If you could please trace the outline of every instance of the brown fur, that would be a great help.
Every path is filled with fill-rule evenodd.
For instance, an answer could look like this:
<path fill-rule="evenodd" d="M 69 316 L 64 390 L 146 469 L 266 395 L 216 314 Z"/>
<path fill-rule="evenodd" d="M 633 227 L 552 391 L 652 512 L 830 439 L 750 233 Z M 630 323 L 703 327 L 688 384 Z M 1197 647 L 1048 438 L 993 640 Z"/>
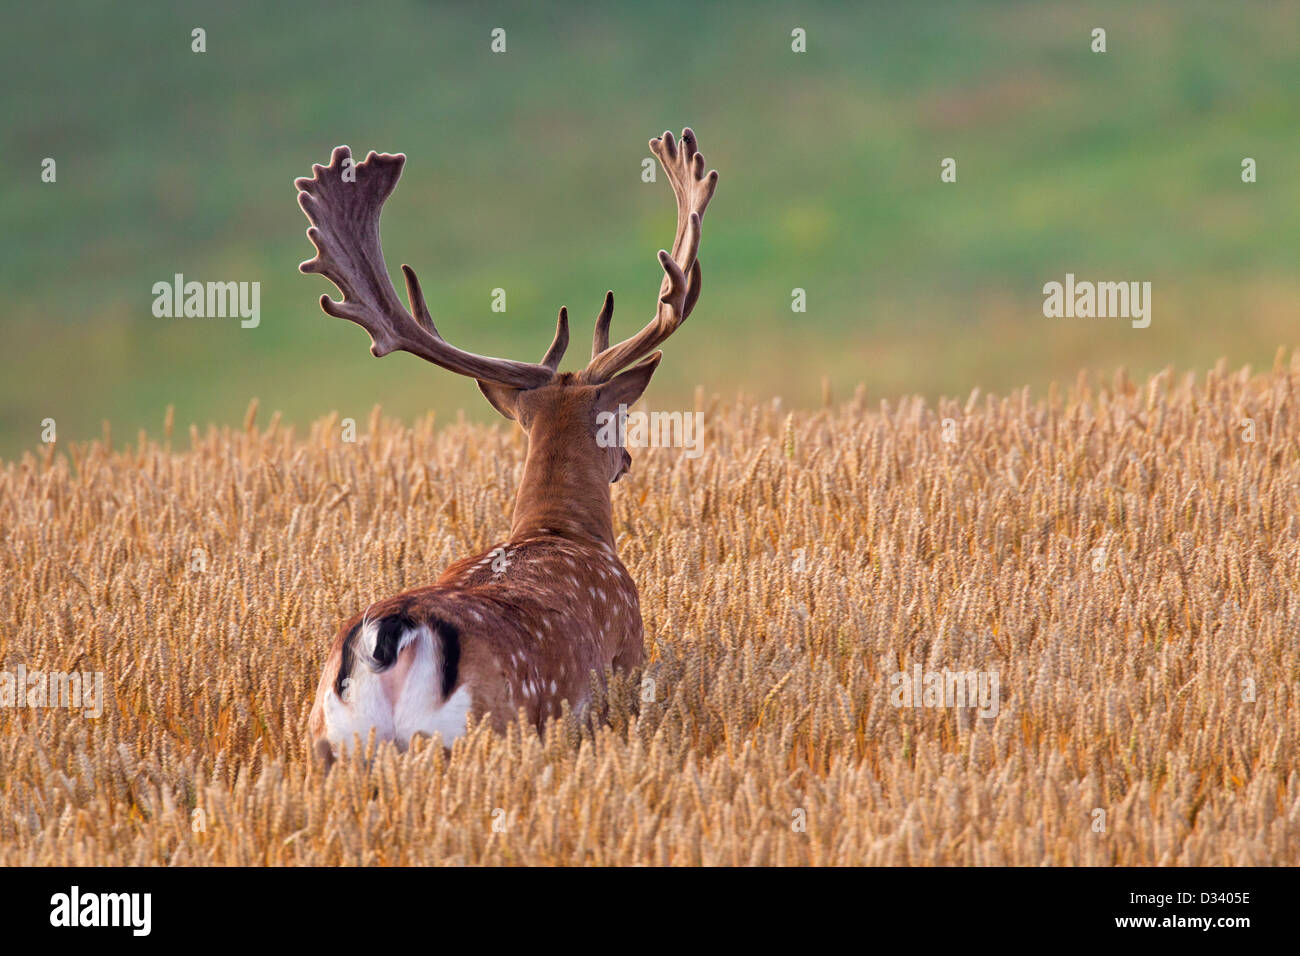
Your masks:
<path fill-rule="evenodd" d="M 569 376 L 556 383 L 512 398 L 518 419 L 529 431 L 529 448 L 509 540 L 449 566 L 433 585 L 410 590 L 371 605 L 363 613 L 370 621 L 401 612 L 419 624 L 443 620 L 455 626 L 461 636 L 458 685 L 471 688 L 473 714 L 502 729 L 523 709 L 529 721 L 539 727 L 546 718 L 560 714 L 562 699 L 579 708 L 591 695 L 593 674 L 601 678 L 609 668 L 634 669 L 643 662 L 643 635 L 637 588 L 614 551 L 610 484 L 624 468 L 624 450 L 599 447 L 595 435 L 601 387 L 576 385 Z M 343 643 L 364 616 L 358 613 L 339 629 L 321 677 L 308 726 L 314 751 L 329 762 L 322 704 L 341 668 Z M 499 548 L 504 550 L 504 568 L 499 572 L 492 567 Z M 626 399 L 617 389 L 611 390 L 615 398 Z M 524 692 L 530 683 L 538 693 Z"/>

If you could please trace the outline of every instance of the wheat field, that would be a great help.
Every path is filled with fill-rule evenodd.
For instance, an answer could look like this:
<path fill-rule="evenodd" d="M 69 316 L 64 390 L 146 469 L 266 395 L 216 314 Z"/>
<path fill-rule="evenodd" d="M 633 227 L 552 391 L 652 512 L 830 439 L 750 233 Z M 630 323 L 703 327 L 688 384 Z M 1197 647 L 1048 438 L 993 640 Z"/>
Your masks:
<path fill-rule="evenodd" d="M 0 707 L 0 864 L 896 864 L 1227 865 L 1299 863 L 1300 516 L 1299 363 L 1280 356 L 1271 372 L 1160 373 L 1146 382 L 1080 380 L 1047 393 L 926 402 L 866 397 L 793 413 L 774 401 L 695 399 L 707 423 L 703 455 L 693 460 L 674 449 L 643 450 L 614 492 L 619 551 L 641 589 L 649 658 L 644 674 L 614 677 L 603 725 L 553 721 L 545 732 L 472 730 L 449 750 L 424 741 L 403 755 L 386 743 L 322 776 L 303 741 L 313 687 L 338 622 L 375 598 L 430 581 L 447 562 L 503 539 L 524 449 L 518 431 L 426 419 L 409 428 L 374 413 L 349 443 L 332 417 L 299 434 L 251 408 L 243 427 L 172 434 L 32 451 L 0 471 L 0 664 L 6 670 L 104 672 L 102 717 L 63 707 Z M 916 668 L 995 674 L 1001 694 L 996 717 L 965 707 L 895 707 L 890 676 Z"/>

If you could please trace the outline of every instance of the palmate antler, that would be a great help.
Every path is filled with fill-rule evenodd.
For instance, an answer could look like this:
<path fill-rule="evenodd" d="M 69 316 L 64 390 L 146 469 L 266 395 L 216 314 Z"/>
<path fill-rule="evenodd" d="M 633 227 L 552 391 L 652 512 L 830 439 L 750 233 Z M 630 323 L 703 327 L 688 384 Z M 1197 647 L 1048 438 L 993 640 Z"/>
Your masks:
<path fill-rule="evenodd" d="M 351 182 L 343 177 L 352 155 L 347 145 L 335 148 L 328 167 L 313 165 L 313 177 L 296 179 L 299 203 L 312 225 L 307 232 L 318 254 L 298 267 L 305 273 L 318 273 L 329 279 L 345 297 L 340 303 L 322 294 L 321 307 L 328 314 L 357 323 L 372 336 L 371 354 L 379 357 L 395 350 L 404 350 L 449 370 L 484 381 L 520 388 L 534 388 L 552 380 L 568 338 L 567 314 L 561 309 L 555 340 L 541 365 L 475 355 L 452 346 L 437 332 L 413 269 L 402 266 L 412 313 L 403 308 L 388 275 L 379 238 L 379 221 L 383 203 L 396 187 L 406 156 L 370 153 L 362 163 L 350 167 L 356 176 Z"/>
<path fill-rule="evenodd" d="M 406 156 L 370 152 L 363 162 L 352 165 L 348 146 L 336 147 L 328 167 L 314 165 L 312 177 L 295 179 L 299 203 L 312 226 L 306 231 L 318 254 L 300 265 L 301 272 L 325 275 L 344 295 L 341 302 L 322 294 L 321 307 L 328 314 L 363 326 L 372 338 L 371 353 L 377 357 L 402 349 L 449 370 L 489 383 L 523 389 L 539 387 L 553 381 L 569 340 L 567 309 L 560 309 L 554 338 L 540 365 L 477 355 L 449 345 L 436 329 L 413 269 L 402 265 L 411 311 L 403 307 L 389 278 L 378 233 L 382 205 L 396 187 Z M 577 379 L 584 384 L 603 384 L 624 368 L 651 353 L 675 331 L 692 311 L 701 290 L 701 269 L 697 257 L 703 215 L 717 185 L 717 171 L 706 173 L 693 131 L 686 128 L 678 145 L 671 132 L 649 143 L 671 183 L 677 202 L 677 229 L 671 252 L 658 252 L 664 274 L 655 318 L 636 334 L 610 348 L 609 329 L 613 311 L 613 294 L 608 293 L 595 327 L 591 362 Z M 344 178 L 350 168 L 354 178 Z"/>
<path fill-rule="evenodd" d="M 649 143 L 669 180 L 677 199 L 677 227 L 671 254 L 661 250 L 658 257 L 665 272 L 655 318 L 633 336 L 612 347 L 607 344 L 613 309 L 612 293 L 607 295 L 604 306 L 596 324 L 591 362 L 581 375 L 583 381 L 594 384 L 607 381 L 625 367 L 652 352 L 670 336 L 687 318 L 698 300 L 702 279 L 701 268 L 697 256 L 703 216 L 716 188 L 718 177 L 716 170 L 705 173 L 705 163 L 692 129 L 685 128 L 679 146 L 670 131 Z"/>

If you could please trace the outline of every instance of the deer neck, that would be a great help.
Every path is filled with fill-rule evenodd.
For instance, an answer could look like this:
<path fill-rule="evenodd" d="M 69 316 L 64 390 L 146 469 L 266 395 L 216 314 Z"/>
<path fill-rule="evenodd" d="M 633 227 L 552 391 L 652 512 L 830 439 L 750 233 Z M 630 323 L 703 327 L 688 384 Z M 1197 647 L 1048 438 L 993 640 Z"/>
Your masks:
<path fill-rule="evenodd" d="M 511 531 L 512 540 L 540 531 L 593 539 L 613 547 L 612 512 L 609 480 L 603 462 L 583 447 L 576 447 L 571 435 L 562 430 L 546 428 L 539 422 L 530 436 L 523 476 L 517 495 Z"/>

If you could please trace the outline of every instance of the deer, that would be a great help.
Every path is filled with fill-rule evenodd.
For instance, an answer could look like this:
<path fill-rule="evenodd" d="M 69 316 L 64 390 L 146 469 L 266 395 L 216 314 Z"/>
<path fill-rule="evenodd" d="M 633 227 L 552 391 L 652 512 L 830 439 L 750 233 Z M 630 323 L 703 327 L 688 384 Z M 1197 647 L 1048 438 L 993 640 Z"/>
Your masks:
<path fill-rule="evenodd" d="M 379 236 L 380 211 L 398 183 L 406 155 L 371 152 L 356 164 L 347 145 L 335 148 L 328 166 L 312 165 L 312 176 L 294 180 L 316 255 L 298 268 L 327 278 L 343 296 L 340 302 L 323 293 L 319 303 L 325 314 L 357 324 L 369 334 L 375 358 L 400 350 L 473 380 L 492 407 L 525 432 L 526 454 L 506 540 L 448 566 L 433 583 L 374 602 L 340 626 L 327 657 L 308 721 L 309 750 L 326 768 L 373 735 L 405 752 L 415 737 L 440 735 L 445 748 L 466 733 L 471 720 L 488 722 L 498 734 L 521 717 L 538 730 L 568 707 L 581 718 L 610 672 L 634 672 L 644 664 L 644 640 L 638 588 L 616 553 L 611 488 L 632 466 L 626 442 L 598 428 L 639 400 L 663 356 L 659 348 L 692 313 L 701 292 L 702 274 L 698 253 L 703 218 L 719 176 L 706 168 L 692 129 L 685 128 L 679 141 L 669 131 L 649 142 L 675 194 L 678 218 L 671 250 L 657 252 L 663 274 L 654 316 L 633 336 L 609 345 L 614 299 L 610 290 L 595 321 L 590 362 L 578 373 L 558 370 L 569 343 L 568 310 L 561 307 L 552 341 L 539 364 L 478 355 L 451 345 L 437 329 L 414 271 L 402 264 L 409 308 L 402 306 L 387 270 Z"/>

